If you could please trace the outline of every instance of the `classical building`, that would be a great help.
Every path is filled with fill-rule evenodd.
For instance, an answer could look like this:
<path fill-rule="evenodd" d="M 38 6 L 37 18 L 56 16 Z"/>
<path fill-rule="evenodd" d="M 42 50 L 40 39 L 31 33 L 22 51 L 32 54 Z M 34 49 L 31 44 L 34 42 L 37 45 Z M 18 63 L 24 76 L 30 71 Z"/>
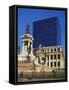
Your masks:
<path fill-rule="evenodd" d="M 38 48 L 34 48 L 34 53 L 35 57 L 39 58 L 38 59 L 38 63 L 39 63 L 46 66 L 47 67 L 46 71 L 49 71 L 47 70 L 51 71 L 55 70 L 64 69 L 65 67 L 65 62 L 63 50 L 61 46 L 53 46 L 45 47 L 41 47 L 41 44 Z"/>

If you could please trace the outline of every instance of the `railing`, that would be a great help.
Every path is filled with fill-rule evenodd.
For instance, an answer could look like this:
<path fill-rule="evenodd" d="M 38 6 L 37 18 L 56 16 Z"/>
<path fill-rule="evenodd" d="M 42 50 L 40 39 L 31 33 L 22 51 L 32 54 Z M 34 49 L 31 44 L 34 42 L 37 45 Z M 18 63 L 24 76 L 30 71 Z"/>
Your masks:
<path fill-rule="evenodd" d="M 64 71 L 60 72 L 56 72 L 52 71 L 54 72 L 20 72 L 22 73 L 18 74 L 18 78 L 29 78 L 27 79 L 32 78 L 64 78 L 65 76 L 65 72 Z"/>

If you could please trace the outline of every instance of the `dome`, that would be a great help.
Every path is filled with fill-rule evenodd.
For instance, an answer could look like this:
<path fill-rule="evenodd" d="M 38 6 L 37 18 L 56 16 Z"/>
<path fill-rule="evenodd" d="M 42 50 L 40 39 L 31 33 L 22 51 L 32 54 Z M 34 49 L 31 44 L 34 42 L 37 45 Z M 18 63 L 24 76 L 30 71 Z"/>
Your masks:
<path fill-rule="evenodd" d="M 29 34 L 31 33 L 30 32 L 29 25 L 27 23 L 26 30 L 25 35 L 24 33 L 21 37 L 21 39 L 28 39 L 28 38 L 32 40 L 33 40 L 33 36 Z"/>
<path fill-rule="evenodd" d="M 23 34 L 23 36 L 21 36 L 21 39 L 25 39 L 29 38 L 33 40 L 33 39 L 32 35 L 28 34 Z"/>

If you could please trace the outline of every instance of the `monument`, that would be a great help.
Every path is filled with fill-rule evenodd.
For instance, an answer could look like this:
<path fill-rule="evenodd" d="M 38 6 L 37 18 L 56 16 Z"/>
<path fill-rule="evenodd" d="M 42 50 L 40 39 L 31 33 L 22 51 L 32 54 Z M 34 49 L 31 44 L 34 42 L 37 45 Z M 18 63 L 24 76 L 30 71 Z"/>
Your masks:
<path fill-rule="evenodd" d="M 33 38 L 31 34 L 30 36 L 29 25 L 27 25 L 25 35 L 24 33 L 21 37 L 22 47 L 21 46 L 22 49 L 20 55 L 18 55 L 18 61 L 26 62 L 30 63 L 33 62 L 34 58 L 35 60 L 35 56 L 33 54 Z"/>

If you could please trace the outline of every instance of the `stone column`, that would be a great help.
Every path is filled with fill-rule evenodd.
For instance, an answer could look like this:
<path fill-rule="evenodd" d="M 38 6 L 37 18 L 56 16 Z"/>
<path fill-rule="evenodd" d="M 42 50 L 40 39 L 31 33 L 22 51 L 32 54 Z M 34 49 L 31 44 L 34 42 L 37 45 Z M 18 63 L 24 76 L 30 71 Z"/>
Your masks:
<path fill-rule="evenodd" d="M 33 43 L 31 41 L 31 54 L 33 51 L 33 44 L 32 46 Z"/>
<path fill-rule="evenodd" d="M 24 41 L 22 41 L 22 51 L 20 52 L 24 53 Z"/>

